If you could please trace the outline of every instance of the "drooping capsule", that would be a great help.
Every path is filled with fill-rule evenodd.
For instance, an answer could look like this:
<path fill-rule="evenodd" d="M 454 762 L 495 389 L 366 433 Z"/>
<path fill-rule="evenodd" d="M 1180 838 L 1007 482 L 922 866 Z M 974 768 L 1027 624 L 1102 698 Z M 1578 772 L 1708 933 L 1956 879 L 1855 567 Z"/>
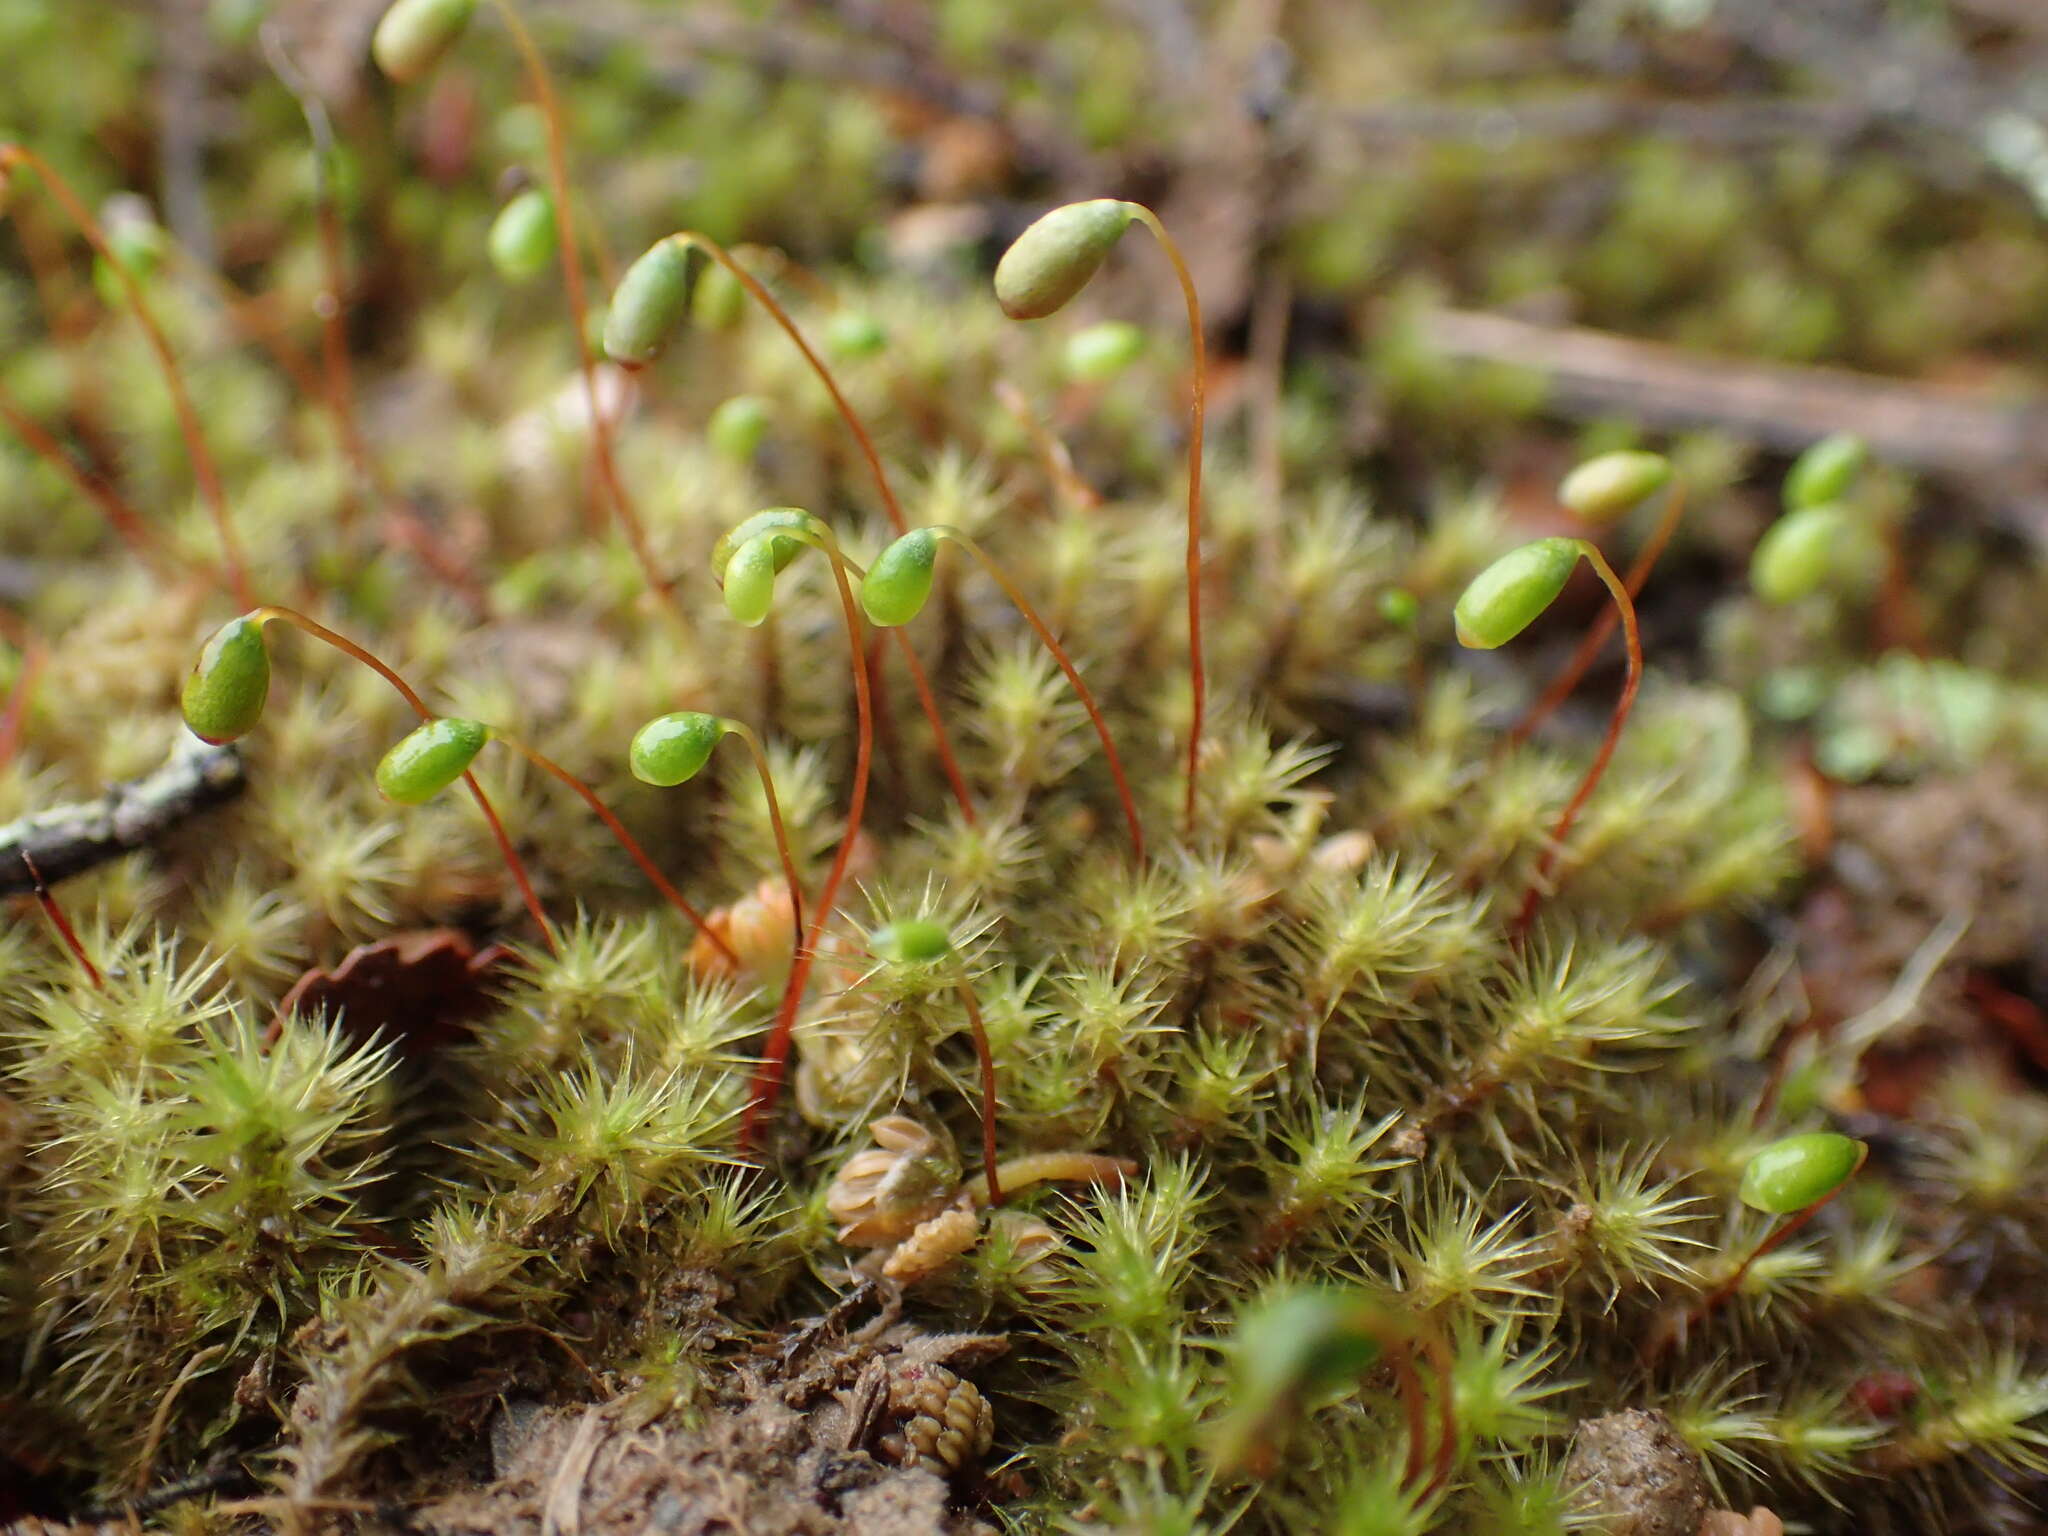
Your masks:
<path fill-rule="evenodd" d="M 621 277 L 608 307 L 602 342 L 607 356 L 624 367 L 637 368 L 652 362 L 663 351 L 688 311 L 690 292 L 688 251 L 680 241 L 664 239 L 639 256 Z"/>
<path fill-rule="evenodd" d="M 1620 518 L 1671 482 L 1672 466 L 1662 455 L 1631 449 L 1599 455 L 1576 466 L 1559 485 L 1558 499 L 1581 519 L 1594 523 L 1607 523 Z"/>
<path fill-rule="evenodd" d="M 208 639 L 184 684 L 181 703 L 186 725 L 201 739 L 216 745 L 237 739 L 256 726 L 265 708 L 272 667 L 261 631 L 261 621 L 246 615 L 230 620 Z"/>
<path fill-rule="evenodd" d="M 1013 320 L 1041 319 L 1058 311 L 1087 284 L 1134 217 L 1134 206 L 1118 199 L 1095 199 L 1061 206 L 1040 217 L 1013 242 L 998 263 L 994 276 L 995 293 L 1003 310 Z"/>
<path fill-rule="evenodd" d="M 647 722 L 635 735 L 629 747 L 629 765 L 636 779 L 661 787 L 672 787 L 688 781 L 703 769 L 725 732 L 725 723 L 716 716 L 694 711 L 683 711 L 663 715 Z"/>
<path fill-rule="evenodd" d="M 442 716 L 423 723 L 392 746 L 380 760 L 375 771 L 375 781 L 381 795 L 397 804 L 411 805 L 426 803 L 455 782 L 467 771 L 490 738 L 489 728 L 476 720 Z"/>
<path fill-rule="evenodd" d="M 1453 610 L 1458 642 L 1472 649 L 1491 649 L 1511 641 L 1555 601 L 1580 557 L 1581 547 L 1576 539 L 1553 537 L 1533 541 L 1508 552 L 1473 578 Z"/>
<path fill-rule="evenodd" d="M 398 83 L 410 83 L 430 71 L 460 39 L 473 15 L 477 0 L 395 0 L 379 22 L 372 37 L 372 55 L 383 74 Z"/>
<path fill-rule="evenodd" d="M 1836 1192 L 1860 1167 L 1868 1150 L 1866 1143 L 1837 1133 L 1819 1132 L 1788 1137 L 1768 1145 L 1752 1156 L 1744 1171 L 1738 1195 L 1743 1203 L 1763 1212 L 1784 1216 L 1804 1210 Z"/>
<path fill-rule="evenodd" d="M 902 625 L 915 618 L 928 599 L 932 588 L 939 535 L 930 529 L 916 529 L 897 538 L 875 559 L 861 585 L 862 606 L 872 622 L 883 627 Z"/>

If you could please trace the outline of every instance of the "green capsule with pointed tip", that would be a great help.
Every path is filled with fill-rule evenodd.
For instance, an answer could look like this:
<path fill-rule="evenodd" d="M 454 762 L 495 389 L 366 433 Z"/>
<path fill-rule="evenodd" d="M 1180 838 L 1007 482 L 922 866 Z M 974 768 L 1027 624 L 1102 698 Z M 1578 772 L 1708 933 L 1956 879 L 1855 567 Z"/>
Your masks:
<path fill-rule="evenodd" d="M 1740 1185 L 1739 1198 L 1751 1208 L 1778 1216 L 1802 1211 L 1835 1193 L 1860 1167 L 1868 1151 L 1866 1143 L 1837 1133 L 1820 1132 L 1788 1137 L 1765 1147 L 1750 1158 Z"/>
<path fill-rule="evenodd" d="M 836 358 L 845 361 L 855 361 L 879 355 L 886 350 L 888 343 L 887 332 L 873 316 L 861 311 L 840 311 L 832 316 L 826 326 L 824 338 L 827 350 Z"/>
<path fill-rule="evenodd" d="M 1558 499 L 1582 520 L 1598 524 L 1610 522 L 1624 515 L 1671 482 L 1672 464 L 1660 454 L 1630 450 L 1601 454 L 1576 466 L 1560 484 Z"/>
<path fill-rule="evenodd" d="M 776 546 L 779 541 L 773 535 L 762 535 L 741 545 L 726 563 L 723 578 L 724 601 L 732 617 L 745 626 L 755 627 L 764 621 L 772 605 L 775 579 L 778 568 Z"/>
<path fill-rule="evenodd" d="M 460 779 L 490 739 L 490 729 L 478 721 L 442 716 L 423 723 L 391 747 L 375 767 L 375 782 L 381 794 L 388 800 L 405 805 L 423 804 Z"/>
<path fill-rule="evenodd" d="M 494 219 L 487 238 L 488 255 L 495 269 L 509 282 L 524 283 L 544 274 L 552 264 L 558 250 L 559 233 L 552 199 L 540 188 L 527 188 L 508 200 Z"/>
<path fill-rule="evenodd" d="M 603 341 L 606 356 L 628 369 L 645 366 L 660 355 L 686 316 L 690 295 L 688 250 L 679 242 L 665 238 L 640 255 L 621 277 L 608 306 Z"/>
<path fill-rule="evenodd" d="M 1117 199 L 1096 199 L 1064 205 L 1042 216 L 1017 237 L 999 261 L 994 276 L 995 293 L 1005 314 L 1016 320 L 1041 319 L 1058 311 L 1087 284 L 1135 216 L 1133 205 Z"/>
<path fill-rule="evenodd" d="M 1377 601 L 1377 608 L 1382 619 L 1394 626 L 1405 629 L 1414 627 L 1420 616 L 1420 604 L 1415 594 L 1404 588 L 1393 588 L 1380 592 Z"/>
<path fill-rule="evenodd" d="M 259 621 L 245 615 L 229 621 L 209 638 L 183 687 L 182 712 L 188 728 L 203 740 L 216 745 L 237 739 L 256 726 L 264 710 L 272 669 Z"/>
<path fill-rule="evenodd" d="M 428 73 L 460 39 L 475 12 L 476 0 L 395 0 L 379 22 L 372 37 L 372 55 L 384 75 L 398 83 L 409 83 Z"/>
<path fill-rule="evenodd" d="M 886 627 L 904 625 L 916 617 L 930 596 L 940 535 L 930 529 L 916 529 L 896 539 L 875 559 L 862 583 L 860 595 L 863 608 L 873 623 Z"/>
<path fill-rule="evenodd" d="M 896 963 L 928 964 L 943 958 L 953 950 L 950 934 L 942 924 L 926 919 L 903 919 L 886 925 L 870 935 L 869 946 L 874 955 Z"/>
<path fill-rule="evenodd" d="M 690 780 L 705 766 L 725 732 L 725 723 L 717 717 L 696 711 L 673 712 L 649 721 L 635 734 L 629 749 L 629 765 L 635 777 L 643 782 L 661 787 L 672 787 Z"/>
<path fill-rule="evenodd" d="M 739 463 L 751 461 L 764 439 L 770 422 L 769 403 L 758 395 L 737 395 L 724 400 L 712 412 L 706 423 L 706 436 L 711 445 L 725 457 Z"/>
<path fill-rule="evenodd" d="M 1813 444 L 1800 455 L 1788 473 L 1783 488 L 1783 503 L 1788 510 L 1797 510 L 1839 501 L 1868 460 L 1867 444 L 1854 434 L 1842 433 L 1829 436 Z"/>
<path fill-rule="evenodd" d="M 1853 532 L 1848 512 L 1836 503 L 1798 508 L 1777 520 L 1759 540 L 1751 558 L 1750 575 L 1752 588 L 1764 602 L 1775 605 L 1789 604 L 1823 589 L 1835 572 L 1837 559 Z"/>
<path fill-rule="evenodd" d="M 1492 649 L 1512 640 L 1552 604 L 1564 587 L 1581 555 L 1580 541 L 1553 536 L 1531 542 L 1506 553 L 1472 580 L 1453 609 L 1457 640 L 1467 648 Z"/>

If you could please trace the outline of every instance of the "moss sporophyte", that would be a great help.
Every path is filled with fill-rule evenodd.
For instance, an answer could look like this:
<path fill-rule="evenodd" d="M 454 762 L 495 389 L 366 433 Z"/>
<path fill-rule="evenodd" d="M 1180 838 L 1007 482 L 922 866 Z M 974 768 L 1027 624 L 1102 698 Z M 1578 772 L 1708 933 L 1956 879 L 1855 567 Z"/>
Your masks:
<path fill-rule="evenodd" d="M 1942 1077 L 1917 1126 L 1880 1061 L 1911 995 L 1970 1038 L 2025 1015 L 2017 962 L 1962 913 L 1909 954 L 1831 982 L 1786 891 L 1856 902 L 1872 840 L 1803 858 L 1792 809 L 1808 753 L 1856 682 L 1833 534 L 1901 524 L 1861 443 L 1828 438 L 1800 458 L 1752 555 L 1719 514 L 1741 463 L 1698 442 L 1593 453 L 1560 479 L 1545 536 L 1513 546 L 1486 497 L 1445 489 L 1400 518 L 1363 507 L 1352 417 L 1285 324 L 1302 257 L 1288 242 L 1250 286 L 1250 359 L 1230 376 L 1252 426 L 1204 443 L 1209 333 L 1183 253 L 1142 203 L 1089 197 L 1012 224 L 1001 195 L 936 266 L 866 239 L 858 270 L 667 228 L 628 156 L 646 113 L 693 124 L 691 210 L 713 228 L 800 229 L 818 252 L 883 219 L 854 165 L 886 120 L 867 103 L 715 61 L 687 99 L 586 47 L 562 96 L 511 0 L 399 0 L 368 39 L 378 83 L 346 115 L 291 87 L 317 152 L 250 181 L 304 192 L 304 214 L 222 226 L 259 299 L 226 286 L 152 214 L 93 219 L 27 149 L 0 147 L 16 203 L 41 179 L 63 219 L 19 231 L 50 334 L 13 358 L 0 418 L 34 457 L 19 494 L 83 510 L 29 530 L 35 580 L 0 629 L 0 885 L 49 913 L 0 937 L 0 1405 L 49 1509 L 325 1533 L 398 1511 L 421 1530 L 609 1528 L 706 1497 L 745 1529 L 949 1528 L 1544 1535 L 1622 1518 L 1590 1424 L 1640 1414 L 1683 1470 L 1685 1536 L 1713 1502 L 1886 1531 L 2008 1522 L 2048 1451 L 2048 1384 L 2010 1320 L 2040 1270 L 2040 1119 L 2001 1075 Z M 1133 223 L 1165 252 L 1189 333 L 1089 313 Z M 1626 665 L 1603 732 L 1559 711 L 1618 629 Z M 1790 657 L 1814 678 L 1807 712 L 1753 713 L 1750 665 Z M 1647 588 L 1689 491 L 1710 508 L 1686 548 L 1687 600 Z M 504 27 L 527 100 L 463 126 L 506 92 L 485 45 Z M 1516 656 L 1566 660 L 1523 692 Z M 290 85 L 290 37 L 254 33 Z M 1644 673 L 1674 633 L 1684 676 Z M 829 178 L 787 150 L 829 143 Z"/>

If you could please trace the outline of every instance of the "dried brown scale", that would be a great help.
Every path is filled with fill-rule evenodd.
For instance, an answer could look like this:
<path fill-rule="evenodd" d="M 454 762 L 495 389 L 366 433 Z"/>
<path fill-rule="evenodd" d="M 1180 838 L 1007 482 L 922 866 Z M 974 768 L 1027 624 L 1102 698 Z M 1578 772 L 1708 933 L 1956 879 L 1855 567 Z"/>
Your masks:
<path fill-rule="evenodd" d="M 881 1269 L 885 1278 L 910 1284 L 937 1274 L 973 1246 L 980 1236 L 980 1222 L 972 1209 L 953 1208 L 922 1222 L 885 1259 Z"/>

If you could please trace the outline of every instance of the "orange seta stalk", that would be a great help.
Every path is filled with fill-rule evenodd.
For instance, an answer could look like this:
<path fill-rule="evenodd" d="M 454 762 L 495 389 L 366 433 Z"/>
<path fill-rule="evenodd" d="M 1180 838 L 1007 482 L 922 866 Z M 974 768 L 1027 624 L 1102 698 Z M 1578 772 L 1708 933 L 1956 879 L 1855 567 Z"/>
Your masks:
<path fill-rule="evenodd" d="M 668 903 L 678 911 L 737 969 L 741 961 L 728 942 L 707 924 L 703 916 L 664 875 L 645 850 L 584 780 L 517 738 L 493 729 L 490 736 L 512 749 L 544 773 L 558 780 L 583 800 Z"/>
<path fill-rule="evenodd" d="M 1123 765 L 1098 704 L 1062 646 L 1025 595 L 978 542 L 957 529 L 945 528 L 933 530 L 967 550 L 1003 591 L 1053 657 L 1083 705 L 1093 725 L 1112 775 L 1136 860 L 1141 866 L 1147 858 L 1141 823 Z"/>
<path fill-rule="evenodd" d="M 12 398 L 0 387 L 0 420 L 34 453 L 52 467 L 82 495 L 99 508 L 108 524 L 139 558 L 161 570 L 172 568 L 172 558 L 150 525 L 105 479 L 79 466 L 45 430 L 19 410 Z"/>
<path fill-rule="evenodd" d="M 1622 623 L 1628 666 L 1623 687 L 1595 759 L 1554 826 L 1510 932 L 1516 943 L 1525 935 L 1544 894 L 1548 879 L 1560 856 L 1564 842 L 1610 762 L 1640 686 L 1643 662 L 1636 616 L 1630 593 L 1596 547 L 1581 539 L 1578 548 L 1609 591 Z"/>
<path fill-rule="evenodd" d="M 43 880 L 33 858 L 25 848 L 21 848 L 19 855 L 30 876 L 34 897 L 70 952 L 87 974 L 95 990 L 105 990 L 104 979 L 90 958 L 73 927 Z"/>
<path fill-rule="evenodd" d="M 205 439 L 180 368 L 135 276 L 113 254 L 99 225 L 69 185 L 41 156 L 17 143 L 0 143 L 0 177 L 19 165 L 34 172 L 98 256 L 116 275 L 164 376 L 196 480 L 209 507 L 221 547 L 224 574 L 237 602 L 246 608 L 256 605 L 220 476 Z"/>
<path fill-rule="evenodd" d="M 612 429 L 603 411 L 597 390 L 595 362 L 589 337 L 588 310 L 573 210 L 565 137 L 560 108 L 545 61 L 511 0 L 495 0 L 496 8 L 518 52 L 545 129 L 549 190 L 557 223 L 561 271 L 590 422 L 593 464 L 647 583 L 680 627 L 688 631 L 688 621 L 674 590 L 674 582 L 661 574 L 643 525 L 613 461 Z"/>
<path fill-rule="evenodd" d="M 826 390 L 840 416 L 857 443 L 894 531 L 899 534 L 909 531 L 907 521 L 889 481 L 871 434 L 840 388 L 832 372 L 773 294 L 721 244 L 696 230 L 680 230 L 665 238 L 697 251 L 726 270 L 767 313 L 792 342 Z M 968 825 L 976 824 L 975 811 L 927 676 L 907 637 L 899 632 L 894 637 L 913 682 L 923 712 L 934 733 L 934 744 L 945 778 Z"/>
<path fill-rule="evenodd" d="M 306 85 L 272 26 L 261 29 L 262 46 L 276 74 L 298 103 L 312 139 L 314 180 L 313 193 L 321 267 L 321 288 L 313 305 L 320 323 L 322 367 L 317 390 L 334 421 L 344 455 L 359 482 L 376 498 L 384 515 L 386 537 L 412 550 L 427 569 L 480 611 L 487 605 L 476 575 L 447 550 L 415 506 L 400 495 L 370 448 L 355 411 L 353 378 L 346 333 L 344 299 L 347 290 L 343 235 L 328 168 L 333 146 L 332 127 L 324 105 Z M 280 335 L 271 350 L 304 389 L 314 382 Z"/>
<path fill-rule="evenodd" d="M 1195 814 L 1200 751 L 1205 721 L 1206 697 L 1201 600 L 1201 493 L 1206 407 L 1207 364 L 1201 307 L 1192 275 L 1178 246 L 1156 215 L 1143 205 L 1132 203 L 1133 217 L 1146 226 L 1164 250 L 1182 290 L 1190 334 L 1192 364 L 1189 427 L 1186 572 L 1192 706 L 1187 758 L 1183 830 L 1192 832 Z"/>
<path fill-rule="evenodd" d="M 997 1087 L 992 1054 L 982 1015 L 970 984 L 963 980 L 958 987 L 969 1019 L 977 1053 L 981 1091 L 981 1131 L 985 1181 L 989 1207 L 1003 1204 L 1004 1197 L 997 1160 L 996 1141 Z"/>
<path fill-rule="evenodd" d="M 846 874 L 864 814 L 873 750 L 873 705 L 865 660 L 863 626 L 836 540 L 820 526 L 822 537 L 781 529 L 782 535 L 816 543 L 828 557 L 840 600 L 849 641 L 858 719 L 854 782 L 844 831 L 788 976 L 740 1127 L 739 1146 L 743 1152 L 753 1148 L 762 1118 L 775 1107 L 792 1045 L 795 1016 L 816 957 L 818 943 Z"/>
<path fill-rule="evenodd" d="M 1620 620 L 1619 610 L 1611 605 L 1603 611 L 1559 674 L 1503 740 L 1502 751 L 1521 745 L 1569 697 Z M 1631 600 L 1638 596 L 1681 520 L 1684 502 L 1684 481 L 1675 479 L 1666 497 L 1664 511 L 1628 571 L 1624 583 Z"/>
<path fill-rule="evenodd" d="M 401 676 L 367 649 L 295 610 L 276 605 L 263 605 L 252 610 L 247 617 L 259 626 L 271 619 L 278 619 L 365 665 L 390 684 L 424 722 L 438 717 Z M 481 810 L 491 834 L 529 912 L 537 924 L 551 953 L 560 953 L 557 938 L 533 888 L 529 876 L 487 795 L 472 773 L 466 770 L 461 777 Z"/>

